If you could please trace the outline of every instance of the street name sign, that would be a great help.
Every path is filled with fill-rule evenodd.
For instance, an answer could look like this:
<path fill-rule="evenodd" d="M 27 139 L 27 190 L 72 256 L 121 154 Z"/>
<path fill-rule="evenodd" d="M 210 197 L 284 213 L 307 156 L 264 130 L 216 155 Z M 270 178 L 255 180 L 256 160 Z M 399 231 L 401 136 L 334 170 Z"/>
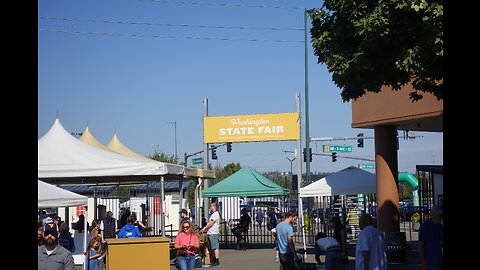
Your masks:
<path fill-rule="evenodd" d="M 352 152 L 352 146 L 346 146 L 328 145 L 323 145 L 323 148 L 324 152 Z"/>

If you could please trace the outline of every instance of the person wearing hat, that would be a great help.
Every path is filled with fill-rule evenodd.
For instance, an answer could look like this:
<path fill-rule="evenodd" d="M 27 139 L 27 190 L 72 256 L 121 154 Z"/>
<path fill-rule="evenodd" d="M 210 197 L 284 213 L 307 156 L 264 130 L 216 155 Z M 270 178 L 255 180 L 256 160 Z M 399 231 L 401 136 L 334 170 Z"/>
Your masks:
<path fill-rule="evenodd" d="M 44 225 L 44 245 L 38 247 L 38 270 L 75 270 L 74 260 L 71 252 L 66 249 L 58 244 L 58 229 L 56 223 L 51 222 Z"/>
<path fill-rule="evenodd" d="M 443 230 L 442 221 L 443 215 L 443 211 L 441 207 L 436 205 L 431 208 L 430 213 L 430 218 L 424 221 L 421 225 L 419 231 L 419 251 L 421 266 L 421 270 L 430 270 L 443 269 L 443 254 L 442 250 Z"/>
<path fill-rule="evenodd" d="M 190 221 L 188 215 L 188 213 L 186 209 L 183 209 L 179 212 L 180 216 L 180 224 L 184 223 L 182 222 Z"/>

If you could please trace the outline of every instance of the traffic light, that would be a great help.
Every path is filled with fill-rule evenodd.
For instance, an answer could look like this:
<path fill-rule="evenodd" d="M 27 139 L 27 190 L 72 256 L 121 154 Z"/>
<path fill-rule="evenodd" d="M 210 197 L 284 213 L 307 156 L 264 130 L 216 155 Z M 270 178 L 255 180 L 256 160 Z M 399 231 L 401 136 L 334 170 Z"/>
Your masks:
<path fill-rule="evenodd" d="M 360 138 L 357 139 L 357 147 L 362 148 L 364 147 L 364 141 L 363 136 L 364 134 L 362 133 L 360 133 L 356 136 Z"/>
<path fill-rule="evenodd" d="M 212 160 L 217 160 L 218 156 L 217 158 L 216 149 L 217 148 L 213 148 L 211 149 L 212 153 L 211 154 Z"/>
<path fill-rule="evenodd" d="M 292 190 L 298 190 L 298 176 L 296 175 L 292 175 Z"/>
<path fill-rule="evenodd" d="M 231 142 L 227 142 L 227 152 L 231 152 L 232 150 L 232 143 Z"/>
<path fill-rule="evenodd" d="M 305 163 L 307 159 L 306 152 L 306 148 L 303 148 L 303 159 Z M 311 148 L 309 148 L 310 152 L 309 150 L 309 161 L 312 162 L 312 153 Z"/>
<path fill-rule="evenodd" d="M 337 152 L 332 152 L 331 156 L 332 158 L 332 162 L 336 162 L 337 160 Z"/>

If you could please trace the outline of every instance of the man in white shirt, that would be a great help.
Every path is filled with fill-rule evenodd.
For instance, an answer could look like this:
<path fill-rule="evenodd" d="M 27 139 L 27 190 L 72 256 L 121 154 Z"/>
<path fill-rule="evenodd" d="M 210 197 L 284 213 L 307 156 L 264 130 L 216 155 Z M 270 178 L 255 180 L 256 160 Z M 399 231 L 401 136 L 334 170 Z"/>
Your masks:
<path fill-rule="evenodd" d="M 319 265 L 320 263 L 321 265 L 320 254 L 322 250 L 325 254 L 325 270 L 336 270 L 340 269 L 341 250 L 341 246 L 339 242 L 335 238 L 331 237 L 327 237 L 325 233 L 319 231 L 315 238 L 315 259 Z"/>
<path fill-rule="evenodd" d="M 356 259 L 356 270 L 387 270 L 387 265 L 386 246 L 383 233 L 373 226 L 373 220 L 370 214 L 365 214 L 360 217 L 359 226 L 361 230 L 356 246 L 356 253 L 355 251 Z"/>
<path fill-rule="evenodd" d="M 220 219 L 220 215 L 218 211 L 218 205 L 215 201 L 210 204 L 210 208 L 211 214 L 209 220 L 206 226 L 201 229 L 200 232 L 203 233 L 207 232 L 208 242 L 208 246 L 211 253 L 213 249 L 214 257 L 212 261 L 212 266 L 216 266 L 220 264 L 219 261 L 219 231 Z"/>

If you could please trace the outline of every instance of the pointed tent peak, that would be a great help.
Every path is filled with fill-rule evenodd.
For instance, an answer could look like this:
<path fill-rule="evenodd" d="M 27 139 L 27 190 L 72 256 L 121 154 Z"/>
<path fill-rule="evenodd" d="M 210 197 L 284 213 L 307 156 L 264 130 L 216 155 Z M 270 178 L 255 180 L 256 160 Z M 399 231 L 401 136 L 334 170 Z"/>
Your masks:
<path fill-rule="evenodd" d="M 77 140 L 74 136 L 65 130 L 58 117 L 57 117 L 54 122 L 51 128 L 39 139 L 39 143 L 46 140 L 49 140 L 50 137 L 53 140 L 57 139 L 65 136 L 66 140 Z"/>
<path fill-rule="evenodd" d="M 87 126 L 84 131 L 79 140 L 89 145 L 105 150 L 111 151 L 111 150 L 97 140 L 94 136 L 90 130 L 88 126 Z"/>
<path fill-rule="evenodd" d="M 260 197 L 265 196 L 286 195 L 289 193 L 288 189 L 283 188 L 253 169 L 247 166 L 244 166 L 238 171 L 214 185 L 206 189 L 202 193 L 201 197 L 230 197 L 243 196 Z"/>
<path fill-rule="evenodd" d="M 115 132 L 107 146 L 107 148 L 111 151 L 113 151 L 124 155 L 138 158 L 143 160 L 154 161 L 154 160 L 145 157 L 133 151 L 128 148 L 121 142 L 116 133 Z"/>

